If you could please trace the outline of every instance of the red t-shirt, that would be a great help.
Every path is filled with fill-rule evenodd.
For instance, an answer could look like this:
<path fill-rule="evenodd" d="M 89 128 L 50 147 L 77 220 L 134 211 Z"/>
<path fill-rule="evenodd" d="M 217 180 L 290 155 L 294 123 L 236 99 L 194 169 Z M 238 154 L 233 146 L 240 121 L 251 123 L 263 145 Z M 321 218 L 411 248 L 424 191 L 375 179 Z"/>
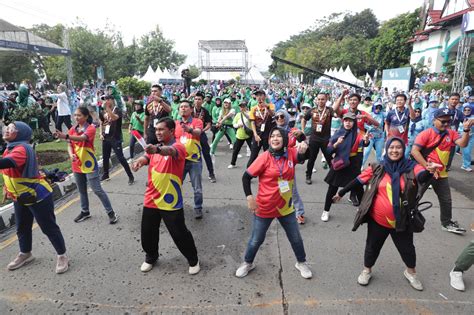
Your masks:
<path fill-rule="evenodd" d="M 75 173 L 92 173 L 98 169 L 98 165 L 97 160 L 95 155 L 94 142 L 95 137 L 96 133 L 96 129 L 94 125 L 90 124 L 91 125 L 84 125 L 85 129 L 79 129 L 79 126 L 76 126 L 69 129 L 68 134 L 71 136 L 77 136 L 86 135 L 87 139 L 86 141 L 75 141 L 71 140 L 70 145 L 75 156 L 75 158 L 72 162 L 72 171 Z"/>
<path fill-rule="evenodd" d="M 1 169 L 0 173 L 2 173 L 5 186 L 8 196 L 15 201 L 19 196 L 23 195 L 27 196 L 32 195 L 36 196 L 36 203 L 41 201 L 48 197 L 51 193 L 52 189 L 46 180 L 41 175 L 34 178 L 23 178 L 22 172 L 23 174 L 27 159 L 26 150 L 22 145 L 17 145 L 11 152 L 7 149 L 3 154 L 3 158 L 9 158 L 15 163 L 16 167 L 12 168 Z"/>
<path fill-rule="evenodd" d="M 448 177 L 448 173 L 446 170 L 446 165 L 448 164 L 450 152 L 451 148 L 455 146 L 455 141 L 459 139 L 460 135 L 455 130 L 447 129 L 448 134 L 444 138 L 442 142 L 428 155 L 427 160 L 443 165 L 439 175 L 442 179 Z M 414 145 L 423 148 L 431 148 L 439 142 L 441 136 L 438 131 L 433 128 L 428 129 L 423 131 L 416 137 Z"/>
<path fill-rule="evenodd" d="M 272 218 L 284 216 L 294 212 L 292 197 L 292 189 L 294 180 L 295 168 L 297 161 L 297 150 L 294 148 L 288 148 L 288 158 L 282 157 L 277 160 L 267 151 L 260 155 L 250 166 L 247 170 L 248 174 L 254 177 L 259 177 L 259 183 L 257 196 L 256 200 L 258 207 L 255 213 L 258 216 L 264 218 Z M 289 185 L 284 186 L 285 182 Z"/>
<path fill-rule="evenodd" d="M 359 130 L 361 131 L 365 131 L 365 124 L 367 124 L 371 125 L 371 124 L 367 118 L 367 117 L 369 114 L 367 112 L 363 111 L 357 109 L 355 113 L 353 114 L 358 115 L 363 115 L 363 117 L 357 119 L 357 125 Z M 341 110 L 341 117 L 343 117 L 343 115 L 349 112 L 349 108 L 348 108 Z"/>
<path fill-rule="evenodd" d="M 375 196 L 372 203 L 372 207 L 370 213 L 371 217 L 379 224 L 387 228 L 395 228 L 396 224 L 396 220 L 393 211 L 391 178 L 389 174 L 385 173 L 384 176 L 380 182 Z M 373 171 L 370 165 L 367 168 L 363 170 L 361 174 L 357 177 L 360 183 L 367 184 L 373 175 Z M 414 169 L 415 177 L 425 170 L 422 166 L 417 164 Z M 405 182 L 402 176 L 400 178 L 400 194 L 405 190 Z"/>
<path fill-rule="evenodd" d="M 169 211 L 175 211 L 183 208 L 182 183 L 186 154 L 186 150 L 183 144 L 176 142 L 171 145 L 177 150 L 177 157 L 167 156 L 163 156 L 159 154 L 146 154 L 145 156 L 149 159 L 148 176 L 148 183 L 144 198 L 144 206 L 148 208 L 154 208 Z"/>
<path fill-rule="evenodd" d="M 176 122 L 175 135 L 176 141 L 181 143 L 185 146 L 187 154 L 186 159 L 193 162 L 197 162 L 201 160 L 201 153 L 202 149 L 200 143 L 200 136 L 195 136 L 190 133 L 184 131 L 181 125 L 181 121 L 176 119 L 175 124 Z M 186 122 L 186 125 L 194 129 L 199 129 L 203 130 L 203 124 L 202 120 L 198 119 L 189 118 L 188 122 Z"/>

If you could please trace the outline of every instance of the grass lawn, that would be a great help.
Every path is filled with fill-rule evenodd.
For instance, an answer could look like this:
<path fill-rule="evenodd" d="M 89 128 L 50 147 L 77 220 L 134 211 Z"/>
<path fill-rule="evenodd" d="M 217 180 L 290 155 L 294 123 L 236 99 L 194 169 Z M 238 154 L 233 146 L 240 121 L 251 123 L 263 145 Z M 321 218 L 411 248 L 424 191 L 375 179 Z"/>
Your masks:
<path fill-rule="evenodd" d="M 58 151 L 67 152 L 67 145 L 66 141 L 56 142 L 52 142 L 42 143 L 36 146 L 36 152 L 49 151 Z M 43 165 L 39 165 L 39 169 L 45 168 L 51 170 L 58 168 L 60 171 L 71 172 L 71 161 L 67 160 L 62 162 L 58 163 Z M 99 135 L 97 132 L 94 144 L 95 148 L 96 156 L 99 161 L 102 155 L 102 149 L 101 140 L 99 139 Z M 130 136 L 127 130 L 123 130 L 123 147 L 129 146 Z M 2 205 L 1 200 L 3 200 L 3 189 L 1 189 L 0 192 L 0 205 Z M 0 185 L 2 188 L 4 184 L 3 180 L 3 176 L 0 176 Z"/>

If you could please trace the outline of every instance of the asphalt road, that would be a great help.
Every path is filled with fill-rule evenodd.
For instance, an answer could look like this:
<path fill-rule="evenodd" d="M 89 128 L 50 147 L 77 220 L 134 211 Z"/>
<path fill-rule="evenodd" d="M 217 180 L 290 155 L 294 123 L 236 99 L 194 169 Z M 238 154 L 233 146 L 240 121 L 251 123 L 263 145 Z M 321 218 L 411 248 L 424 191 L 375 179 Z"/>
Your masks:
<path fill-rule="evenodd" d="M 283 229 L 275 221 L 270 228 L 255 261 L 257 267 L 246 278 L 240 279 L 233 275 L 241 262 L 251 229 L 251 215 L 247 209 L 241 183 L 246 157 L 238 160 L 238 168 L 229 170 L 230 152 L 223 141 L 219 147 L 216 159 L 217 183 L 213 184 L 207 180 L 207 168 L 203 170 L 204 218 L 198 222 L 192 216 L 192 187 L 187 179 L 184 185 L 186 222 L 196 241 L 202 269 L 198 275 L 189 276 L 187 263 L 173 244 L 165 227 L 161 225 L 159 262 L 151 272 L 144 274 L 139 269 L 144 257 L 140 243 L 141 212 L 146 176 L 145 169 L 138 172 L 136 185 L 128 186 L 126 175 L 120 167 L 104 185 L 121 220 L 115 225 L 108 225 L 108 219 L 97 198 L 91 197 L 91 219 L 77 224 L 72 221 L 81 209 L 76 195 L 56 206 L 58 222 L 63 232 L 71 261 L 70 271 L 62 275 L 54 274 L 55 253 L 48 240 L 37 227 L 34 231 L 33 253 L 36 257 L 35 262 L 16 271 L 7 271 L 5 267 L 0 268 L 0 314 L 16 313 L 194 313 L 345 314 L 474 314 L 474 269 L 465 273 L 466 292 L 457 292 L 449 286 L 449 273 L 457 256 L 474 235 L 470 228 L 474 220 L 474 202 L 453 189 L 453 218 L 470 229 L 463 237 L 441 231 L 436 197 L 430 189 L 424 199 L 435 200 L 434 207 L 424 213 L 427 219 L 426 230 L 415 236 L 418 260 L 417 272 L 426 290 L 419 292 L 411 288 L 403 275 L 404 265 L 391 240 L 387 240 L 373 272 L 373 279 L 368 287 L 357 285 L 357 277 L 362 269 L 366 230 L 365 225 L 355 232 L 351 232 L 355 209 L 345 201 L 332 207 L 330 222 L 324 223 L 320 218 L 327 186 L 322 180 L 326 173 L 317 162 L 318 172 L 313 175 L 314 184 L 304 184 L 304 166 L 298 166 L 298 187 L 305 204 L 307 221 L 301 228 L 308 260 L 315 276 L 310 280 L 303 279 L 294 267 L 295 259 Z M 19 252 L 15 235 L 0 242 L 0 263 L 4 266 Z M 472 174 L 464 183 L 472 193 Z M 254 180 L 253 189 L 256 193 L 257 185 Z"/>

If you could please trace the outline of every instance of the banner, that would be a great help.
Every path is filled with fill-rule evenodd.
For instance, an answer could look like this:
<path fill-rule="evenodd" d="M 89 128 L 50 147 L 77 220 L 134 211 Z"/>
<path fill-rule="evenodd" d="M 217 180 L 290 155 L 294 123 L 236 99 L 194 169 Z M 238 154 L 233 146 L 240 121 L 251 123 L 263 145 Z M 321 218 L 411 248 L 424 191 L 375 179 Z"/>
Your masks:
<path fill-rule="evenodd" d="M 410 88 L 412 81 L 412 67 L 404 67 L 406 68 L 401 68 L 387 69 L 383 70 L 382 79 L 382 87 L 387 88 L 390 92 L 394 89 L 401 91 L 408 92 Z"/>

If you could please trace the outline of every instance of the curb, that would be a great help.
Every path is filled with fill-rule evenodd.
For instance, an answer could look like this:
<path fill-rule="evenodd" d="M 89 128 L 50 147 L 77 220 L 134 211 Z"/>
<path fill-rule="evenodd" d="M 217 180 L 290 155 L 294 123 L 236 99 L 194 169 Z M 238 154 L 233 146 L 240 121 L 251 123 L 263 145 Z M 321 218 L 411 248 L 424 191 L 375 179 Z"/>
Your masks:
<path fill-rule="evenodd" d="M 61 199 L 75 191 L 77 187 L 75 183 L 73 174 L 69 174 L 63 182 L 57 182 L 52 185 L 53 191 L 53 198 L 55 202 Z M 7 230 L 15 226 L 15 220 L 13 203 L 10 203 L 1 207 L 0 208 L 0 235 Z M 121 165 L 113 152 L 110 159 L 111 161 L 111 169 L 116 166 Z M 130 156 L 129 148 L 128 146 L 123 149 L 124 155 L 127 160 Z M 102 174 L 103 161 L 102 159 L 98 160 L 99 173 Z M 140 146 L 135 146 L 135 154 L 143 152 L 143 148 Z"/>

